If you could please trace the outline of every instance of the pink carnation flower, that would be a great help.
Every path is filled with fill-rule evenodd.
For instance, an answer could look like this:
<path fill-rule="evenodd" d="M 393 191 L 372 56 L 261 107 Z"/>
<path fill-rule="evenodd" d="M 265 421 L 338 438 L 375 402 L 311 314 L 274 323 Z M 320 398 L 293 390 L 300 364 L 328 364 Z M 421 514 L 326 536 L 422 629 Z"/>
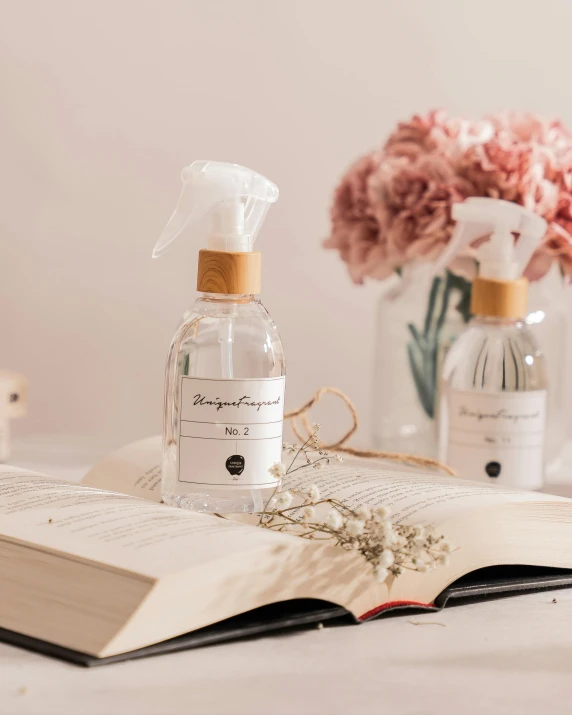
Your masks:
<path fill-rule="evenodd" d="M 354 282 L 361 283 L 367 277 L 383 279 L 412 260 L 434 260 L 451 238 L 453 223 L 450 210 L 453 204 L 470 196 L 488 196 L 516 202 L 537 212 L 547 220 L 549 227 L 541 245 L 532 258 L 526 273 L 531 280 L 542 278 L 556 260 L 565 276 L 572 277 L 572 135 L 559 121 L 544 121 L 530 114 L 506 114 L 474 122 L 461 118 L 449 118 L 442 112 L 432 112 L 400 124 L 381 150 L 363 157 L 348 170 L 335 193 L 332 211 L 332 231 L 324 246 L 339 250 Z"/>

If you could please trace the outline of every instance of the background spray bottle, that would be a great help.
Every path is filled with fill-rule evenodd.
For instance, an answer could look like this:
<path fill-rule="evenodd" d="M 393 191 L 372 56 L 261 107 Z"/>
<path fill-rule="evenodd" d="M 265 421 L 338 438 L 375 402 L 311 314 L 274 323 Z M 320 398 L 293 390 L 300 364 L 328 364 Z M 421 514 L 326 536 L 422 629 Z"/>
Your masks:
<path fill-rule="evenodd" d="M 488 198 L 472 198 L 453 207 L 453 216 L 458 222 L 450 244 L 439 261 L 439 267 L 447 265 L 456 253 L 476 241 L 479 272 L 472 285 L 471 312 L 474 316 L 450 349 L 443 366 L 439 415 L 440 457 L 467 478 L 530 489 L 541 488 L 543 481 L 543 457 L 548 379 L 545 359 L 523 319 L 526 315 L 528 282 L 522 274 L 546 230 L 546 221 L 531 211 L 514 203 Z"/>

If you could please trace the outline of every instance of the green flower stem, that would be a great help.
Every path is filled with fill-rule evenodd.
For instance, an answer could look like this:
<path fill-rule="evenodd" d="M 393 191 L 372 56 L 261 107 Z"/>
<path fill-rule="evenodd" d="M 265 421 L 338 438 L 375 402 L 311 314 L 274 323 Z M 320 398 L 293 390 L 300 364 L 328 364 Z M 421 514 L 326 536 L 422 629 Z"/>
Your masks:
<path fill-rule="evenodd" d="M 460 298 L 455 308 L 466 323 L 470 317 L 470 304 L 471 282 L 446 270 L 444 281 L 440 276 L 434 277 L 429 293 L 428 303 L 425 315 L 423 333 L 412 323 L 407 324 L 412 338 L 406 347 L 412 376 L 420 402 L 427 416 L 433 419 L 435 415 L 440 348 L 442 333 L 448 315 L 452 293 L 460 293 Z"/>

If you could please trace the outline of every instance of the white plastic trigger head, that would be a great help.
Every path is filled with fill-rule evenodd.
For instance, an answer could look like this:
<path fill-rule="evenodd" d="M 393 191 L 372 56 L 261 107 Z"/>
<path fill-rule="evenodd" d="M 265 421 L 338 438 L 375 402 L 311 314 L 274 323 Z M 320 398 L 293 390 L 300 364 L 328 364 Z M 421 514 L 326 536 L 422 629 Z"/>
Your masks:
<path fill-rule="evenodd" d="M 176 208 L 159 238 L 153 252 L 153 258 L 162 255 L 179 235 L 188 228 L 194 238 L 201 241 L 203 245 L 215 250 L 244 252 L 253 250 L 253 244 L 270 205 L 278 199 L 279 192 L 275 184 L 256 172 L 236 164 L 203 160 L 194 162 L 189 166 L 184 168 L 181 174 L 183 186 Z"/>
<path fill-rule="evenodd" d="M 457 222 L 450 242 L 434 265 L 434 274 L 438 273 L 445 269 L 463 250 L 482 237 L 490 237 L 488 241 L 477 249 L 483 275 L 490 269 L 495 277 L 510 279 L 522 275 L 536 247 L 540 241 L 546 229 L 546 222 L 538 215 L 526 208 L 515 203 L 487 197 L 471 197 L 464 202 L 453 205 L 452 216 Z M 513 234 L 518 234 L 518 239 L 515 244 Z"/>

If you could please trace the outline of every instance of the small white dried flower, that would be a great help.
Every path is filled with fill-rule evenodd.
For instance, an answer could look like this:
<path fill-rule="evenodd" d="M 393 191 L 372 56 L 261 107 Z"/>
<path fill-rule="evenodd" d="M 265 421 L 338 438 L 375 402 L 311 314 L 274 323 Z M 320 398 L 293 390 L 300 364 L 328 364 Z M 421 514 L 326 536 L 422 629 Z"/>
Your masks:
<path fill-rule="evenodd" d="M 315 433 L 319 431 L 321 426 L 319 423 L 313 423 L 312 425 L 312 429 L 313 433 Z"/>
<path fill-rule="evenodd" d="M 385 582 L 390 572 L 384 567 L 378 565 L 374 567 L 373 572 L 374 579 L 379 583 Z"/>
<path fill-rule="evenodd" d="M 381 554 L 379 560 L 379 565 L 384 568 L 388 568 L 392 566 L 395 560 L 394 554 L 390 549 L 385 549 Z"/>
<path fill-rule="evenodd" d="M 340 529 L 343 525 L 343 518 L 339 511 L 335 508 L 331 508 L 327 516 L 326 520 L 326 524 L 332 529 L 336 530 Z"/>
<path fill-rule="evenodd" d="M 450 558 L 448 554 L 441 554 L 438 560 L 441 566 L 448 566 L 450 561 Z"/>
<path fill-rule="evenodd" d="M 387 519 L 390 515 L 390 509 L 386 506 L 377 507 L 374 511 L 374 515 L 376 520 L 383 521 Z"/>
<path fill-rule="evenodd" d="M 319 470 L 324 468 L 324 463 L 321 461 L 317 461 L 312 464 L 314 469 L 319 469 Z"/>
<path fill-rule="evenodd" d="M 268 470 L 271 475 L 276 478 L 279 479 L 285 476 L 287 469 L 285 465 L 281 462 L 277 462 L 272 465 Z"/>
<path fill-rule="evenodd" d="M 311 520 L 314 516 L 315 515 L 315 511 L 314 507 L 310 506 L 305 506 L 300 510 L 300 514 L 301 516 L 303 521 L 307 521 Z"/>
<path fill-rule="evenodd" d="M 356 512 L 359 518 L 364 520 L 365 521 L 369 521 L 367 520 L 371 519 L 372 515 L 371 509 L 366 506 L 362 506 Z"/>
<path fill-rule="evenodd" d="M 279 492 L 276 502 L 276 507 L 279 509 L 284 509 L 290 506 L 293 500 L 293 496 L 289 491 Z"/>
<path fill-rule="evenodd" d="M 418 541 L 424 540 L 426 536 L 425 529 L 423 526 L 418 525 L 414 527 L 413 528 L 413 532 L 415 541 L 420 542 Z"/>
<path fill-rule="evenodd" d="M 336 461 L 341 463 L 342 461 L 343 463 L 344 459 L 342 456 L 336 454 L 335 457 Z"/>
<path fill-rule="evenodd" d="M 423 573 L 427 572 L 429 569 L 428 564 L 424 561 L 420 559 L 415 559 L 414 564 L 415 569 L 420 572 Z"/>
<path fill-rule="evenodd" d="M 312 502 L 317 502 L 320 498 L 320 492 L 318 487 L 314 484 L 312 484 L 308 489 L 307 493 L 309 498 Z"/>
<path fill-rule="evenodd" d="M 447 541 L 445 540 L 440 543 L 440 548 L 442 552 L 447 553 L 451 553 L 452 549 L 452 545 Z"/>
<path fill-rule="evenodd" d="M 392 525 L 390 521 L 383 521 L 381 527 L 382 535 L 386 543 L 390 545 L 395 545 L 399 538 Z"/>
<path fill-rule="evenodd" d="M 346 529 L 350 535 L 355 537 L 359 536 L 363 533 L 365 525 L 361 519 L 349 519 L 346 524 Z"/>

